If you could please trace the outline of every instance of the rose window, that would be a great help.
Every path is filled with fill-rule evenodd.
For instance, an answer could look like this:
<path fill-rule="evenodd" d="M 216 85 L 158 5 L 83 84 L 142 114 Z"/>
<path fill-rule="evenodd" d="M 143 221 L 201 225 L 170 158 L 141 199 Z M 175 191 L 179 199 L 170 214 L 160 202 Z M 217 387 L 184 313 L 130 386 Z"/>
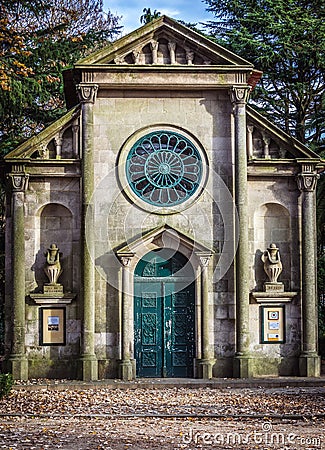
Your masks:
<path fill-rule="evenodd" d="M 128 155 L 126 167 L 126 173 L 128 182 L 132 190 L 139 198 L 152 205 L 166 207 L 177 205 L 183 202 L 192 196 L 198 188 L 202 177 L 202 163 L 200 155 L 195 146 L 186 138 L 178 133 L 166 131 L 152 132 L 138 140 L 133 146 Z"/>

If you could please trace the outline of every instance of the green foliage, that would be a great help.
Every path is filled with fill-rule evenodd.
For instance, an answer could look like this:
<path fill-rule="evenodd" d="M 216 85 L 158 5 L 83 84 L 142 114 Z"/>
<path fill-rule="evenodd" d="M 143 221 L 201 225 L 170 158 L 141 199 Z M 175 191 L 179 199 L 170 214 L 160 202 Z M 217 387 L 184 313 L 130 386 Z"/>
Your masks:
<path fill-rule="evenodd" d="M 118 24 L 119 18 L 103 11 L 103 0 L 56 0 L 16 1 L 0 0 L 2 15 L 0 19 L 0 41 L 2 45 L 0 53 L 0 155 L 6 154 L 21 142 L 35 134 L 62 115 L 66 111 L 63 92 L 62 72 L 73 65 L 77 60 L 107 44 L 120 30 Z"/>
<path fill-rule="evenodd" d="M 308 142 L 314 150 L 319 151 L 319 146 L 324 144 L 325 124 L 324 70 L 325 66 L 325 2 L 318 0 L 205 0 L 209 10 L 213 13 L 216 19 L 208 22 L 208 28 L 220 43 L 254 64 L 256 68 L 264 72 L 260 85 L 256 87 L 252 97 L 260 112 L 271 118 L 288 133 L 296 137 L 302 142 Z"/>
<path fill-rule="evenodd" d="M 155 19 L 156 19 L 161 16 L 161 13 L 155 9 L 152 13 L 150 8 L 144 8 L 143 11 L 143 13 L 140 18 L 140 23 L 145 24 L 149 23 Z"/>
<path fill-rule="evenodd" d="M 0 374 L 0 399 L 8 395 L 10 392 L 12 388 L 13 384 L 13 378 L 11 374 L 9 373 L 5 374 Z"/>

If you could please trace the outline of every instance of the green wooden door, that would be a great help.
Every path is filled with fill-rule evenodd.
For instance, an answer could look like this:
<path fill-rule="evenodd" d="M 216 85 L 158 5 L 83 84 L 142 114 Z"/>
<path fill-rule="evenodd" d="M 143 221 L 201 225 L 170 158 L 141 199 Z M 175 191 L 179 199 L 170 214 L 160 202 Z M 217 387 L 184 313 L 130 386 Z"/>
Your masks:
<path fill-rule="evenodd" d="M 137 364 L 137 377 L 193 377 L 193 361 L 195 354 L 195 330 L 194 314 L 195 294 L 193 278 L 193 272 L 184 256 L 179 253 L 174 254 L 164 249 L 157 252 L 150 252 L 138 265 L 135 272 L 135 306 L 134 311 L 135 327 L 135 356 Z M 185 272 L 181 270 L 187 263 L 187 268 Z"/>

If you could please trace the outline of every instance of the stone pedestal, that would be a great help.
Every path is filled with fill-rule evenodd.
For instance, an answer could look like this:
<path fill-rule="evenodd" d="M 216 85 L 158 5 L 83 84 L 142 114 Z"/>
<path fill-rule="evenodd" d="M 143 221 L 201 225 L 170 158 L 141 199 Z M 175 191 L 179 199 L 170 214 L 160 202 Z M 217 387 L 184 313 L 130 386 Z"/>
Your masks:
<path fill-rule="evenodd" d="M 129 359 L 127 360 L 121 360 L 119 363 L 119 378 L 123 380 L 124 381 L 130 381 L 134 379 L 134 365 L 133 365 L 131 360 Z"/>
<path fill-rule="evenodd" d="M 240 355 L 236 354 L 234 358 L 233 365 L 233 374 L 235 378 L 250 378 L 253 376 L 252 359 L 252 358 L 247 355 Z"/>
<path fill-rule="evenodd" d="M 7 362 L 7 371 L 11 373 L 13 377 L 14 380 L 28 380 L 28 362 L 27 358 L 23 355 L 16 355 L 12 354 Z"/>
<path fill-rule="evenodd" d="M 302 353 L 299 358 L 299 372 L 300 376 L 307 377 L 319 377 L 320 375 L 321 363 L 321 359 L 316 352 L 315 354 L 310 354 L 308 353 L 304 354 Z"/>
<path fill-rule="evenodd" d="M 198 360 L 198 377 L 204 379 L 211 379 L 213 376 L 213 372 L 212 372 L 215 361 L 214 359 L 200 359 L 202 360 Z"/>
<path fill-rule="evenodd" d="M 82 379 L 84 381 L 91 381 L 98 380 L 98 363 L 97 358 L 93 355 L 83 355 L 80 359 L 81 363 Z"/>

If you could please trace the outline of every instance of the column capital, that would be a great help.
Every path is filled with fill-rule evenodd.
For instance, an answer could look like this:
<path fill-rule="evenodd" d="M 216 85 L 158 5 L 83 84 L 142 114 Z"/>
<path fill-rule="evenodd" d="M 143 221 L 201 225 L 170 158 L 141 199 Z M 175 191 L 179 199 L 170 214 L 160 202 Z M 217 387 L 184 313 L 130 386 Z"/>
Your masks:
<path fill-rule="evenodd" d="M 11 188 L 13 192 L 22 192 L 26 191 L 28 186 L 29 174 L 26 173 L 23 166 L 13 166 L 12 169 L 12 173 L 11 171 L 8 175 L 8 180 L 9 178 L 11 184 Z"/>
<path fill-rule="evenodd" d="M 230 93 L 231 103 L 235 106 L 243 106 L 247 103 L 251 89 L 249 86 L 232 86 L 230 89 Z"/>
<path fill-rule="evenodd" d="M 297 181 L 298 187 L 301 192 L 312 192 L 315 190 L 317 183 L 318 178 L 321 176 L 313 171 L 309 171 L 311 172 L 302 172 L 297 175 Z"/>
<path fill-rule="evenodd" d="M 118 257 L 120 261 L 123 266 L 124 267 L 128 267 L 130 264 L 131 260 L 134 256 L 134 253 L 130 253 L 132 252 L 128 253 L 121 253 L 117 254 Z"/>
<path fill-rule="evenodd" d="M 198 256 L 200 264 L 201 267 L 204 268 L 208 267 L 210 261 L 211 255 L 212 257 L 212 252 L 196 252 L 197 257 Z"/>
<path fill-rule="evenodd" d="M 80 102 L 83 103 L 95 103 L 95 102 L 97 95 L 98 90 L 98 86 L 97 84 L 79 83 L 81 84 L 77 85 L 77 90 Z"/>

